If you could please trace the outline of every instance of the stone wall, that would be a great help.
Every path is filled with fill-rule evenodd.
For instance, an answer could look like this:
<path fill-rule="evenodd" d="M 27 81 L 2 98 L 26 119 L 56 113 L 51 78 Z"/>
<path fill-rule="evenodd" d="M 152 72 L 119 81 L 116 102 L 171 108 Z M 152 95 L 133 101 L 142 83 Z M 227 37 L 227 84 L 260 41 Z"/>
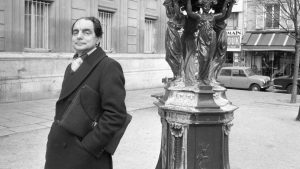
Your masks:
<path fill-rule="evenodd" d="M 57 98 L 60 92 L 64 71 L 66 67 L 70 62 L 73 55 L 72 53 L 10 53 L 2 52 L 0 55 L 0 102 L 11 102 L 31 100 L 40 99 Z M 126 90 L 132 90 L 149 88 L 162 87 L 162 78 L 167 77 L 171 77 L 172 73 L 164 59 L 164 54 L 107 54 L 111 57 L 117 60 L 122 65 L 126 81 Z"/>

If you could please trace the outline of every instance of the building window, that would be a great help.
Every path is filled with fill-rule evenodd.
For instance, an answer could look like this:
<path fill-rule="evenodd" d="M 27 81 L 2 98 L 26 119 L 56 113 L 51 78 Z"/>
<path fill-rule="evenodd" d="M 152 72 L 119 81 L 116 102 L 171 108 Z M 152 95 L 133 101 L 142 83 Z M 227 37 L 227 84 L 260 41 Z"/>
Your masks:
<path fill-rule="evenodd" d="M 44 49 L 49 49 L 49 7 L 50 3 L 36 0 L 25 0 L 25 48 Z"/>
<path fill-rule="evenodd" d="M 279 29 L 280 6 L 279 4 L 266 4 L 265 9 L 266 9 L 265 14 L 266 19 L 265 22 L 265 28 L 270 29 Z"/>
<path fill-rule="evenodd" d="M 144 38 L 144 52 L 147 53 L 153 53 L 155 52 L 154 47 L 154 36 L 155 32 L 154 21 L 156 20 L 149 19 L 145 19 L 145 23 Z"/>
<path fill-rule="evenodd" d="M 230 30 L 236 30 L 238 27 L 238 13 L 236 12 L 232 12 L 234 13 L 231 13 L 230 17 L 226 20 L 227 24 L 227 29 Z"/>
<path fill-rule="evenodd" d="M 107 52 L 111 52 L 112 50 L 112 21 L 113 13 L 104 11 L 99 11 L 99 20 L 100 20 L 103 31 L 102 40 L 101 38 L 100 46 Z"/>

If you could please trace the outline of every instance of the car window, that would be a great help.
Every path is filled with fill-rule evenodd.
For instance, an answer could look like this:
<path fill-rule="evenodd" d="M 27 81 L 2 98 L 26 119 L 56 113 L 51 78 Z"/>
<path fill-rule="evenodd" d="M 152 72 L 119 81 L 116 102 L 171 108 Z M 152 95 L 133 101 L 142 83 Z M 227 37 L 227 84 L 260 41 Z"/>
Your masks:
<path fill-rule="evenodd" d="M 222 69 L 220 73 L 220 76 L 231 76 L 231 70 L 229 69 Z"/>
<path fill-rule="evenodd" d="M 243 70 L 232 69 L 234 70 L 232 70 L 233 76 L 242 77 L 246 77 L 246 75 Z"/>
<path fill-rule="evenodd" d="M 246 75 L 243 70 L 239 70 L 239 76 L 242 77 L 246 77 Z"/>
<path fill-rule="evenodd" d="M 235 69 L 232 69 L 232 75 L 235 76 L 239 76 L 239 70 Z"/>

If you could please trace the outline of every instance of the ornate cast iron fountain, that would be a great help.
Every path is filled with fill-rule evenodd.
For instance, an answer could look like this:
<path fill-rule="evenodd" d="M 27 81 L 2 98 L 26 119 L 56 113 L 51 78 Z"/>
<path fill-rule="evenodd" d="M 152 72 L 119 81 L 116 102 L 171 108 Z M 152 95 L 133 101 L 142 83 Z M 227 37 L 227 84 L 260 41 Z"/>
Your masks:
<path fill-rule="evenodd" d="M 166 8 L 166 12 L 168 19 L 165 41 L 166 55 L 166 60 L 170 66 L 174 76 L 171 81 L 166 81 L 164 95 L 157 97 L 158 101 L 155 104 L 161 117 L 162 127 L 161 151 L 159 160 L 156 167 L 158 169 L 229 169 L 228 141 L 228 137 L 233 118 L 233 111 L 237 109 L 226 97 L 226 88 L 221 85 L 217 80 L 217 75 L 225 59 L 227 47 L 227 36 L 225 28 L 226 26 L 225 20 L 230 16 L 235 0 L 165 0 L 163 4 Z"/>

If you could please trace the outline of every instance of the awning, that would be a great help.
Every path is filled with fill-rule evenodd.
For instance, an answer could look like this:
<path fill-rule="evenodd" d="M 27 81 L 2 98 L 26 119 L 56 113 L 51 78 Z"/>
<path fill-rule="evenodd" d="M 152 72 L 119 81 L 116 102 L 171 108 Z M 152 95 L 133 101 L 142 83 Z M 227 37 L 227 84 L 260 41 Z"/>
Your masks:
<path fill-rule="evenodd" d="M 295 50 L 295 40 L 289 36 L 289 33 L 285 32 L 252 32 L 250 33 L 248 32 L 243 36 L 242 41 L 242 50 L 247 51 L 289 51 L 294 52 Z"/>

